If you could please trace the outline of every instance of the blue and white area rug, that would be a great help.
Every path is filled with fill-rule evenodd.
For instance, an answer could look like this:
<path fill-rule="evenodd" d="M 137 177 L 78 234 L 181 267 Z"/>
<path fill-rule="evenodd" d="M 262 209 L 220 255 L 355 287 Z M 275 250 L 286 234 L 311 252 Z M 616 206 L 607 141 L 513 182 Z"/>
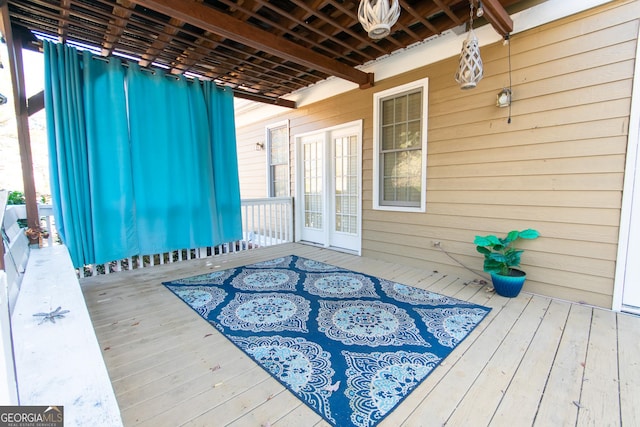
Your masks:
<path fill-rule="evenodd" d="M 166 287 L 196 311 L 321 416 L 335 426 L 374 426 L 395 408 L 478 324 L 490 312 L 489 308 L 293 255 L 259 263 L 164 283 Z"/>

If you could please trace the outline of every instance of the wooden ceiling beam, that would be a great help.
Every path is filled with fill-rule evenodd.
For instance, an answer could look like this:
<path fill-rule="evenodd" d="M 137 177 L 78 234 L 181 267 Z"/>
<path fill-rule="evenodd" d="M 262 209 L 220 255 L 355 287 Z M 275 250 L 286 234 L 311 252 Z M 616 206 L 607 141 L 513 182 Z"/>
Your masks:
<path fill-rule="evenodd" d="M 224 37 L 232 39 L 249 47 L 255 48 L 295 63 L 356 83 L 362 88 L 367 88 L 373 86 L 373 74 L 358 70 L 343 63 L 300 46 L 294 43 L 239 20 L 205 5 L 193 1 L 155 0 L 133 0 L 138 4 L 169 16 L 175 17 L 185 22 Z"/>
<path fill-rule="evenodd" d="M 487 20 L 501 36 L 505 37 L 505 36 L 513 31 L 513 21 L 499 0 L 482 0 L 482 4 L 485 12 L 484 16 Z"/>
<path fill-rule="evenodd" d="M 41 91 L 36 94 L 28 98 L 27 103 L 27 108 L 28 116 L 31 116 L 36 113 L 44 109 L 45 105 L 44 95 L 44 91 Z"/>
<path fill-rule="evenodd" d="M 296 102 L 282 98 L 273 98 L 262 96 L 258 94 L 254 94 L 244 91 L 240 89 L 234 89 L 233 92 L 235 97 L 252 101 L 274 105 L 294 109 L 298 108 Z"/>

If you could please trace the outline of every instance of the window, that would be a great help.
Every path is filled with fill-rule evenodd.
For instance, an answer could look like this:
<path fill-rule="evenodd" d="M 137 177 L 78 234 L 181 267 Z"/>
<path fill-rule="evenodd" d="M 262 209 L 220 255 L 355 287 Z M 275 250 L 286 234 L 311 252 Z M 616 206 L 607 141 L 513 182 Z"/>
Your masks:
<path fill-rule="evenodd" d="M 268 197 L 276 197 L 289 196 L 290 181 L 289 154 L 289 132 L 288 121 L 267 126 L 266 133 L 267 148 L 268 182 Z"/>
<path fill-rule="evenodd" d="M 374 209 L 414 212 L 424 212 L 426 208 L 426 171 L 428 79 L 423 79 L 412 83 L 374 94 L 374 193 L 373 197 Z"/>

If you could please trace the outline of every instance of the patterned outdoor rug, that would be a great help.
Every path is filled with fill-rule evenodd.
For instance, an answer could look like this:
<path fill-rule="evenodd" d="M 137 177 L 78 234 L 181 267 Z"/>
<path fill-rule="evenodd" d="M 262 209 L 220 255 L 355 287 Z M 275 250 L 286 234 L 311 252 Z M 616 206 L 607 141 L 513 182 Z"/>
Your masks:
<path fill-rule="evenodd" d="M 330 423 L 337 426 L 374 426 L 396 407 L 475 327 L 491 309 L 427 291 L 295 256 L 288 256 L 269 261 L 164 283 L 173 292 L 219 330 L 285 386 Z"/>

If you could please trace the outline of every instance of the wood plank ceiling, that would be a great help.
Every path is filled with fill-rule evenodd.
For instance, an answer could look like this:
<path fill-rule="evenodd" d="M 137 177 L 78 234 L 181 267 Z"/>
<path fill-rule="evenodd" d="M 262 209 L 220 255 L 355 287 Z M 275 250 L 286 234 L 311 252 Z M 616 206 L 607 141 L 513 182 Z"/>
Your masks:
<path fill-rule="evenodd" d="M 283 96 L 334 75 L 353 82 L 364 88 L 372 86 L 376 77 L 358 70 L 359 66 L 463 24 L 469 20 L 469 0 L 400 0 L 402 12 L 390 35 L 382 40 L 371 40 L 357 20 L 358 0 L 8 0 L 9 14 L 15 32 L 23 28 L 41 37 L 82 47 L 92 47 L 96 54 L 106 56 L 117 55 L 137 62 L 144 67 L 161 67 L 175 74 L 214 80 L 219 84 L 233 87 L 236 96 L 280 105 L 295 106 Z M 512 30 L 512 23 L 505 9 L 524 0 L 483 0 L 484 16 L 503 37 Z"/>

